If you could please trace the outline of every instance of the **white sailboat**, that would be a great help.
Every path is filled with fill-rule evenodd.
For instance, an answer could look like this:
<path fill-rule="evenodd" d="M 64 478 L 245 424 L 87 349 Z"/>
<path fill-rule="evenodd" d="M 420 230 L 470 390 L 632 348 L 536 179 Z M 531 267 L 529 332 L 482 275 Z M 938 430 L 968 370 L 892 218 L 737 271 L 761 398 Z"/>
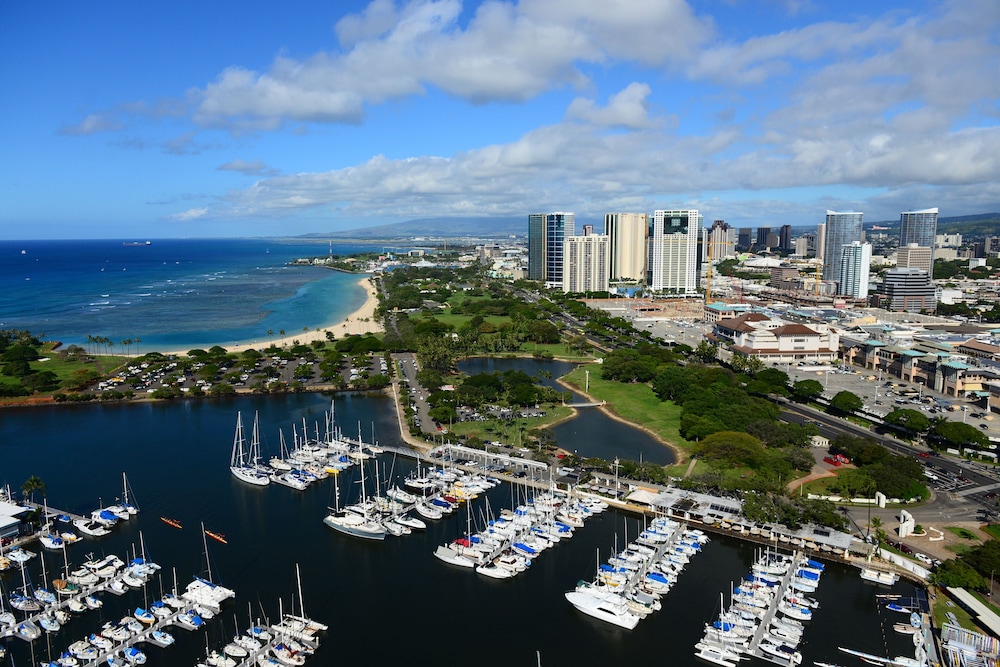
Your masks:
<path fill-rule="evenodd" d="M 257 465 L 259 457 L 259 446 L 258 419 L 256 413 L 255 416 L 252 437 L 249 447 L 247 447 L 240 413 L 238 413 L 236 429 L 231 457 L 230 469 L 233 476 L 242 481 L 255 485 L 261 486 L 268 485 L 270 481 L 269 475 Z"/>

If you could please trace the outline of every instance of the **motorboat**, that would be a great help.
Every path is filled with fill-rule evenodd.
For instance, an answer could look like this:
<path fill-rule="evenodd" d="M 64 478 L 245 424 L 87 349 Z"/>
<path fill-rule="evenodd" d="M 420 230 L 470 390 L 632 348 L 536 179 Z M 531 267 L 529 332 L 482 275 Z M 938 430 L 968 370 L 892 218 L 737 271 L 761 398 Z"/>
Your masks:
<path fill-rule="evenodd" d="M 622 597 L 609 593 L 595 593 L 591 591 L 582 591 L 578 589 L 565 593 L 566 599 L 578 610 L 590 616 L 626 629 L 634 629 L 640 620 L 639 616 L 629 610 L 628 604 Z"/>

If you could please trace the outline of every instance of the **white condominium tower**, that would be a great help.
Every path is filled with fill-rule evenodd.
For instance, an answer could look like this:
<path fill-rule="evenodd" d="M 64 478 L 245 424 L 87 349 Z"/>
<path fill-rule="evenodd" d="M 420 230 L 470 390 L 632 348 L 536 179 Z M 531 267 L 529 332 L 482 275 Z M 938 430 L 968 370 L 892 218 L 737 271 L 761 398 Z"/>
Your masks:
<path fill-rule="evenodd" d="M 604 232 L 609 240 L 609 281 L 631 281 L 644 282 L 646 278 L 647 241 L 649 228 L 648 213 L 606 213 L 604 219 Z"/>
<path fill-rule="evenodd" d="M 586 225 L 582 236 L 567 236 L 565 240 L 563 277 L 562 288 L 564 292 L 591 292 L 608 290 L 609 239 L 608 235 L 595 235 L 590 232 L 592 226 Z"/>
<path fill-rule="evenodd" d="M 650 288 L 655 292 L 686 295 L 696 294 L 698 290 L 698 273 L 697 258 L 698 242 L 702 219 L 697 210 L 656 210 L 654 215 L 649 244 L 649 252 Z"/>
<path fill-rule="evenodd" d="M 871 244 L 856 241 L 850 244 L 842 246 L 841 261 L 841 273 L 839 279 L 838 294 L 859 299 L 867 298 L 868 294 L 872 248 Z"/>
<path fill-rule="evenodd" d="M 843 246 L 863 241 L 862 212 L 837 212 L 828 210 L 826 215 L 822 278 L 827 281 L 837 281 L 841 280 L 842 252 Z"/>

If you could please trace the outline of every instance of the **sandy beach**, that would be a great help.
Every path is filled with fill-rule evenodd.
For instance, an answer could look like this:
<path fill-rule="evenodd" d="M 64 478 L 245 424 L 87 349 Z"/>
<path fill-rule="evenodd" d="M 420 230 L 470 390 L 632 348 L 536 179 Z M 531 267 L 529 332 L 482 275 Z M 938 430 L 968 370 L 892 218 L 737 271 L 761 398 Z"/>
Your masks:
<path fill-rule="evenodd" d="M 238 353 L 252 348 L 261 349 L 268 347 L 273 343 L 279 347 L 290 346 L 296 342 L 304 344 L 308 344 L 316 340 L 326 340 L 326 332 L 332 332 L 337 339 L 350 335 L 358 335 L 382 332 L 384 329 L 380 321 L 375 318 L 375 311 L 378 305 L 376 289 L 370 278 L 366 277 L 358 280 L 358 285 L 362 286 L 367 292 L 367 298 L 360 308 L 348 315 L 344 320 L 337 324 L 317 329 L 299 332 L 269 341 L 253 342 L 236 345 L 223 346 L 230 352 Z"/>
<path fill-rule="evenodd" d="M 367 298 L 360 308 L 351 313 L 342 322 L 324 327 L 295 333 L 260 341 L 250 341 L 237 344 L 218 343 L 229 352 L 240 353 L 248 349 L 263 350 L 273 344 L 279 347 L 291 346 L 296 343 L 308 344 L 316 340 L 326 340 L 326 332 L 332 332 L 337 339 L 350 335 L 361 335 L 367 333 L 378 333 L 384 330 L 382 323 L 375 318 L 375 311 L 378 305 L 376 289 L 369 276 L 359 279 L 358 284 L 366 290 Z M 188 350 L 162 351 L 168 354 L 185 354 Z"/>

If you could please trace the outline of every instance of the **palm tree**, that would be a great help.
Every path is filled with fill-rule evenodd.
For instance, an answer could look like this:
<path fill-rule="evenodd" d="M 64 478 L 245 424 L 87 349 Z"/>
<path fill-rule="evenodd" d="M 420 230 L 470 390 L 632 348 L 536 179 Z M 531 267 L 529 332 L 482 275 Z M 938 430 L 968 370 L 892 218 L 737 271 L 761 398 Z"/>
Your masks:
<path fill-rule="evenodd" d="M 22 485 L 21 489 L 23 495 L 33 502 L 33 496 L 36 491 L 41 491 L 44 496 L 45 490 L 45 483 L 38 477 L 33 475 L 26 480 Z"/>
<path fill-rule="evenodd" d="M 141 342 L 141 340 L 138 336 L 133 338 L 133 343 L 136 345 L 137 349 L 137 355 L 139 354 L 139 350 L 138 346 Z"/>

